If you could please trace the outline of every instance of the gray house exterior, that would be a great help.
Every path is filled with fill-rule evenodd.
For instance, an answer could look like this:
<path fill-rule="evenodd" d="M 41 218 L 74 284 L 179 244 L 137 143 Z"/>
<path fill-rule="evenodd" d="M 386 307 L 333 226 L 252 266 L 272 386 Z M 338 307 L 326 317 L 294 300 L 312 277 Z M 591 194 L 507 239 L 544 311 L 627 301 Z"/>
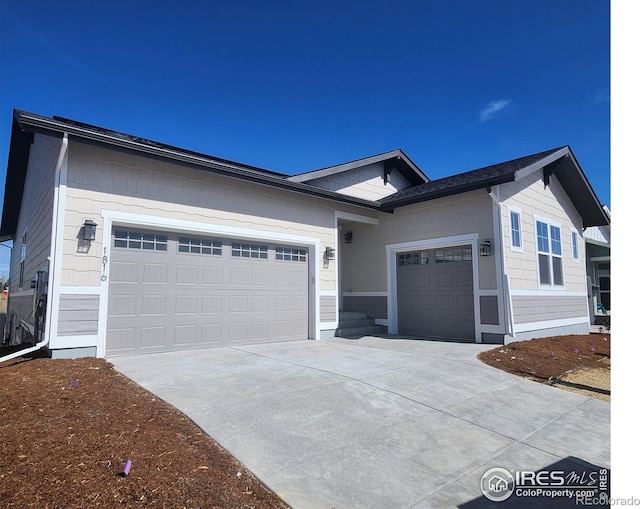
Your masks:
<path fill-rule="evenodd" d="M 393 334 L 499 343 L 535 337 L 588 332 L 590 320 L 583 232 L 586 227 L 609 225 L 609 220 L 568 145 L 442 179 L 430 180 L 401 149 L 328 168 L 292 176 L 248 166 L 67 119 L 17 111 L 14 115 L 0 238 L 13 241 L 6 334 L 15 342 L 31 334 L 57 357 L 92 355 L 98 357 L 334 336 L 341 311 L 362 311 Z M 84 240 L 93 224 L 96 238 Z"/>

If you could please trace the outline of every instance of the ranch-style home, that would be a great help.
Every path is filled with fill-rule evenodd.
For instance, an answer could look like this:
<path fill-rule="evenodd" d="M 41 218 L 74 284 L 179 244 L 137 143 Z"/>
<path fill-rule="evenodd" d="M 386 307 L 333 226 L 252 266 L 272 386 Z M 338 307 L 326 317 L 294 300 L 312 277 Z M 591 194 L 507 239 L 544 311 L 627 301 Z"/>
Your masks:
<path fill-rule="evenodd" d="M 54 357 L 109 356 L 328 337 L 342 333 L 348 318 L 352 327 L 374 324 L 390 334 L 496 343 L 561 334 L 589 332 L 590 317 L 583 232 L 587 227 L 609 225 L 609 220 L 570 147 L 566 146 L 431 181 L 401 149 L 294 176 L 264 170 L 63 118 L 14 111 L 0 237 L 13 242 L 6 335 L 15 343 L 28 339 L 48 348 Z"/>

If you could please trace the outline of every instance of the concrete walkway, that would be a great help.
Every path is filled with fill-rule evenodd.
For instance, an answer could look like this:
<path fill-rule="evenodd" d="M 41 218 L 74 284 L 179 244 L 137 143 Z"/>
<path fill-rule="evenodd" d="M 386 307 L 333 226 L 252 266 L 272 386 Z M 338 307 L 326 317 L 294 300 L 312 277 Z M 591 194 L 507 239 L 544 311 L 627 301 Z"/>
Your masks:
<path fill-rule="evenodd" d="M 610 469 L 610 404 L 529 381 L 486 366 L 474 357 L 493 345 L 367 337 L 356 340 L 299 341 L 107 359 L 121 372 L 184 412 L 295 509 L 316 508 L 336 509 L 494 507 L 482 494 L 479 487 L 481 476 L 491 467 L 521 470 L 538 470 L 563 465 L 564 471 L 585 463 Z"/>

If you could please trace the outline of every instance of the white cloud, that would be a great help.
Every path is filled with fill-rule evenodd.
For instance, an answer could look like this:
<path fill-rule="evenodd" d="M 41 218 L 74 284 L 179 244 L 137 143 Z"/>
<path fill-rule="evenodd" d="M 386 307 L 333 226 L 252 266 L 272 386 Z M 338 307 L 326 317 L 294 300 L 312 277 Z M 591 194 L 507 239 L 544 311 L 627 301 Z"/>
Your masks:
<path fill-rule="evenodd" d="M 480 122 L 484 122 L 490 120 L 495 117 L 498 113 L 507 107 L 511 102 L 511 100 L 502 99 L 493 101 L 486 106 L 480 113 Z"/>

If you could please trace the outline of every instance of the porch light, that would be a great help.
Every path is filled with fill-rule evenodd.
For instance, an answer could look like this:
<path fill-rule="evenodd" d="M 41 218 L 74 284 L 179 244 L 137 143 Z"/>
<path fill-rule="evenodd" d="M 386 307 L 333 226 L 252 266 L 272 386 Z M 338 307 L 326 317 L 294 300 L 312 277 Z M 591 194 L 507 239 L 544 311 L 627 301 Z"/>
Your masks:
<path fill-rule="evenodd" d="M 479 246 L 479 250 L 480 256 L 490 256 L 491 254 L 491 241 L 489 240 L 484 240 Z"/>
<path fill-rule="evenodd" d="M 353 232 L 351 231 L 344 233 L 344 242 L 347 243 L 352 243 L 353 239 Z"/>
<path fill-rule="evenodd" d="M 87 241 L 91 241 L 95 240 L 96 236 L 96 230 L 97 224 L 91 220 L 89 219 L 84 221 L 83 228 L 83 240 Z"/>
<path fill-rule="evenodd" d="M 324 253 L 324 259 L 325 261 L 334 260 L 335 258 L 335 249 L 331 247 L 327 246 Z"/>

